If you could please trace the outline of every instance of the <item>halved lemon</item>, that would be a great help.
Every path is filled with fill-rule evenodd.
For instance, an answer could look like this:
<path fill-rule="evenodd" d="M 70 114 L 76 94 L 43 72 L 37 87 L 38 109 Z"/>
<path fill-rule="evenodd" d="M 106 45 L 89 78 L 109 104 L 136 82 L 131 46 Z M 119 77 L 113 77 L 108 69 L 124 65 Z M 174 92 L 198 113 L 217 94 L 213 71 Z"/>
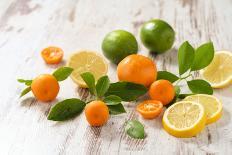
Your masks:
<path fill-rule="evenodd" d="M 214 57 L 210 65 L 203 69 L 201 72 L 202 77 L 210 83 L 213 88 L 222 88 L 228 86 L 232 81 L 232 52 L 226 51 L 220 51 L 216 52 Z"/>
<path fill-rule="evenodd" d="M 211 95 L 199 94 L 195 95 L 189 96 L 184 99 L 186 101 L 191 101 L 196 102 L 202 104 L 205 109 L 207 118 L 206 124 L 209 124 L 217 121 L 222 115 L 222 103 L 215 97 Z"/>
<path fill-rule="evenodd" d="M 185 138 L 189 138 L 195 136 L 201 131 L 204 129 L 206 121 L 206 114 L 203 106 L 200 104 L 196 102 L 188 101 L 181 101 L 174 104 L 167 109 L 164 114 L 163 119 L 163 126 L 166 131 L 170 134 L 176 137 Z"/>
<path fill-rule="evenodd" d="M 87 72 L 91 72 L 94 76 L 97 81 L 101 76 L 106 75 L 108 70 L 108 66 L 104 59 L 99 55 L 96 52 L 85 50 L 82 51 L 80 51 L 73 54 L 68 61 L 67 66 L 73 68 L 74 70 L 70 76 L 73 81 L 78 85 L 85 88 L 87 87 L 86 83 L 83 80 L 80 75 L 83 73 Z"/>

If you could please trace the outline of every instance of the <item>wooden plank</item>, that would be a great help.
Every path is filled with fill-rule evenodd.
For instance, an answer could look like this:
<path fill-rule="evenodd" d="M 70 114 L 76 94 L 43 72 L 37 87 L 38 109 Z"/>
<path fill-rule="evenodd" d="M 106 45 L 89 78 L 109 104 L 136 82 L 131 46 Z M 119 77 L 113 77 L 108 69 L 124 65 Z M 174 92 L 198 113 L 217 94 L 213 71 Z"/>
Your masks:
<path fill-rule="evenodd" d="M 65 50 L 65 61 L 72 52 L 82 49 L 88 49 L 95 50 L 101 54 L 101 42 L 106 33 L 116 29 L 125 29 L 135 34 L 140 46 L 140 54 L 149 56 L 156 62 L 159 70 L 170 70 L 177 73 L 177 50 L 182 41 L 189 40 L 196 47 L 201 43 L 213 40 L 216 50 L 229 49 L 232 45 L 232 23 L 231 19 L 232 13 L 232 4 L 231 0 L 200 1 L 180 0 L 176 1 L 148 0 L 144 1 L 136 0 L 123 1 L 119 0 L 112 1 L 106 0 L 71 0 L 67 1 L 63 0 L 54 1 L 50 0 L 11 0 L 0 2 L 1 9 L 0 14 L 0 69 L 2 73 L 0 77 L 1 84 L 0 95 L 1 100 L 0 117 L 0 154 L 124 154 L 219 154 L 232 154 L 231 143 L 232 139 L 231 104 L 231 87 L 214 92 L 223 102 L 224 110 L 222 119 L 213 125 L 208 125 L 204 131 L 196 137 L 189 139 L 178 139 L 167 134 L 162 128 L 161 120 L 162 116 L 154 120 L 143 120 L 135 110 L 135 103 L 124 103 L 127 113 L 119 116 L 113 116 L 105 126 L 98 128 L 89 127 L 83 114 L 72 120 L 60 123 L 49 122 L 46 118 L 51 105 L 41 104 L 29 95 L 23 99 L 19 99 L 18 96 L 23 87 L 16 82 L 17 77 L 32 78 L 39 74 L 52 72 L 57 66 L 47 66 L 40 57 L 40 51 L 45 47 L 51 45 L 57 45 Z M 169 22 L 174 28 L 176 32 L 176 43 L 171 51 L 162 55 L 150 54 L 142 45 L 139 38 L 139 28 L 143 22 L 153 18 L 161 18 Z M 124 132 L 124 122 L 133 119 L 137 119 L 144 123 L 147 136 L 144 140 L 135 140 L 128 137 Z M 61 83 L 61 89 L 57 100 L 52 103 L 66 98 L 77 97 L 84 99 L 89 97 L 88 90 L 77 88 L 69 78 L 68 80 Z M 111 81 L 117 81 L 115 65 L 110 64 L 109 74 Z M 196 73 L 196 77 L 200 74 Z"/>

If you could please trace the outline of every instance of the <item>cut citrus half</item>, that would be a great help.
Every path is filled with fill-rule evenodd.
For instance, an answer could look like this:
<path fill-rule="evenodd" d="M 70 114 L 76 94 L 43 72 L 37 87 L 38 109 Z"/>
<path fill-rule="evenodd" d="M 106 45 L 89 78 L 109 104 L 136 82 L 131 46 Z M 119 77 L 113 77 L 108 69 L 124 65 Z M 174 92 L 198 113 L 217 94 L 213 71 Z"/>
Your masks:
<path fill-rule="evenodd" d="M 211 95 L 199 94 L 195 95 L 189 96 L 184 99 L 186 101 L 191 101 L 196 102 L 202 104 L 205 109 L 207 118 L 206 124 L 209 124 L 215 122 L 221 117 L 222 113 L 222 103 L 215 97 Z"/>
<path fill-rule="evenodd" d="M 58 47 L 57 47 L 52 46 L 48 47 L 42 50 L 41 55 L 44 60 L 47 64 L 57 64 L 61 62 L 63 57 L 63 51 L 62 49 Z"/>
<path fill-rule="evenodd" d="M 170 134 L 176 137 L 187 138 L 193 137 L 193 136 L 197 135 L 200 131 L 204 129 L 206 121 L 206 114 L 203 106 L 200 104 L 196 102 L 188 101 L 181 101 L 174 104 L 167 109 L 164 114 L 163 119 L 163 126 L 166 131 Z"/>
<path fill-rule="evenodd" d="M 232 81 L 232 53 L 228 51 L 220 51 L 216 52 L 214 57 L 212 61 L 209 66 L 208 66 L 204 69 L 201 72 L 202 77 L 210 83 L 213 88 L 222 88 L 228 86 Z"/>
<path fill-rule="evenodd" d="M 87 86 L 86 84 L 81 77 L 81 74 L 86 72 L 90 72 L 94 75 L 96 82 L 101 76 L 106 75 L 106 74 L 108 70 L 108 66 L 103 58 L 95 52 L 86 50 L 84 51 L 80 51 L 73 54 L 68 61 L 67 66 L 72 68 L 74 69 L 70 77 L 75 83 L 81 87 L 87 88 Z"/>
<path fill-rule="evenodd" d="M 138 104 L 136 110 L 137 108 L 137 111 L 144 117 L 142 118 L 148 119 L 152 119 L 158 116 L 162 111 L 163 105 L 160 101 L 152 100 L 148 100 L 144 101 L 142 103 Z"/>

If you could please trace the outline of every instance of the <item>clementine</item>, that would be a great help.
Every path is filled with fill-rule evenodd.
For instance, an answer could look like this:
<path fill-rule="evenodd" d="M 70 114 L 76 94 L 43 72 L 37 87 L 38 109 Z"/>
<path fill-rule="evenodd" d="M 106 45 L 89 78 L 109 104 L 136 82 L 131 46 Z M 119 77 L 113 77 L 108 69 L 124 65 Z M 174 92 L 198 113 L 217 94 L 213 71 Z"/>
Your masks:
<path fill-rule="evenodd" d="M 158 116 L 162 111 L 163 105 L 160 101 L 152 100 L 146 100 L 142 102 L 143 103 L 138 104 L 136 110 L 137 108 L 137 111 L 144 117 L 142 118 L 148 119 L 152 119 Z"/>
<path fill-rule="evenodd" d="M 107 106 L 104 102 L 97 100 L 98 101 L 93 101 L 86 105 L 85 110 L 85 115 L 88 122 L 91 126 L 101 126 L 103 125 L 108 121 L 109 117 L 109 110 Z"/>
<path fill-rule="evenodd" d="M 47 74 L 43 74 L 41 75 L 40 75 L 33 80 L 31 85 L 31 89 L 34 95 L 37 99 L 45 102 L 54 100 L 56 97 L 59 91 L 59 84 L 55 77 L 51 75 Z"/>
<path fill-rule="evenodd" d="M 48 47 L 44 49 L 41 53 L 41 55 L 44 60 L 47 64 L 57 64 L 61 62 L 63 57 L 63 51 L 62 49 L 57 47 L 51 47 L 53 46 L 49 47 Z"/>
<path fill-rule="evenodd" d="M 117 70 L 118 79 L 121 81 L 126 81 L 144 85 L 144 86 L 148 87 L 151 83 L 155 81 L 157 77 L 157 70 L 156 65 L 150 58 L 140 55 L 132 54 L 123 59 L 118 65 Z"/>
<path fill-rule="evenodd" d="M 161 101 L 164 104 L 162 105 L 166 105 L 168 104 L 174 99 L 175 95 L 175 91 L 174 87 L 171 82 L 170 82 L 167 80 L 158 80 L 154 82 L 153 82 L 150 87 L 149 90 L 149 94 L 152 99 L 155 100 Z"/>

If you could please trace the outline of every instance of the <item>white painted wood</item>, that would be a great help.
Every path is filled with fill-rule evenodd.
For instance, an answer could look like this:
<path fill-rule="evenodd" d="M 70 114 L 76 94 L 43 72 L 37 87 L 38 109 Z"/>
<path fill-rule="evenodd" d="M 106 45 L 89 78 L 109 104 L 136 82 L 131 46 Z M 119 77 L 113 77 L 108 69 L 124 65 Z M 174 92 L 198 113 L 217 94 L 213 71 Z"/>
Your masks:
<path fill-rule="evenodd" d="M 70 121 L 59 123 L 50 122 L 46 118 L 50 105 L 40 103 L 29 95 L 22 99 L 18 97 L 23 86 L 17 83 L 16 79 L 20 77 L 32 78 L 39 74 L 52 72 L 57 66 L 46 66 L 40 56 L 40 51 L 45 47 L 51 45 L 59 46 L 65 50 L 65 61 L 72 52 L 82 49 L 97 50 L 101 55 L 101 43 L 105 34 L 115 29 L 125 29 L 135 34 L 140 45 L 141 53 L 152 57 L 157 64 L 159 70 L 171 70 L 177 72 L 177 63 L 176 50 L 183 41 L 188 40 L 196 46 L 209 40 L 213 40 L 216 50 L 225 49 L 231 50 L 232 44 L 232 0 L 206 0 L 202 1 L 180 0 L 143 0 L 117 0 L 111 1 L 105 0 L 2 0 L 0 3 L 0 66 L 1 74 L 0 79 L 1 83 L 0 94 L 0 154 L 37 154 L 41 155 L 64 154 L 184 154 L 217 154 L 228 155 L 232 154 L 232 123 L 231 119 L 232 111 L 232 100 L 231 87 L 215 91 L 215 95 L 222 100 L 224 109 L 223 116 L 217 123 L 210 125 L 197 137 L 188 139 L 180 139 L 170 136 L 162 129 L 161 116 L 154 120 L 143 120 L 135 111 L 135 103 L 125 103 L 127 113 L 119 116 L 112 116 L 107 125 L 100 128 L 91 128 L 87 123 L 83 114 Z M 176 32 L 176 40 L 174 48 L 171 52 L 154 57 L 150 55 L 141 43 L 138 34 L 140 25 L 145 21 L 152 18 L 161 18 L 169 22 L 174 28 Z M 123 130 L 123 123 L 129 119 L 138 119 L 144 123 L 147 136 L 144 140 L 134 140 L 126 136 Z M 69 79 L 61 83 L 61 89 L 57 100 L 74 97 L 80 97 L 84 98 L 88 95 L 84 90 L 78 89 L 72 81 Z M 116 81 L 115 66 L 110 63 L 109 75 L 112 81 Z"/>

